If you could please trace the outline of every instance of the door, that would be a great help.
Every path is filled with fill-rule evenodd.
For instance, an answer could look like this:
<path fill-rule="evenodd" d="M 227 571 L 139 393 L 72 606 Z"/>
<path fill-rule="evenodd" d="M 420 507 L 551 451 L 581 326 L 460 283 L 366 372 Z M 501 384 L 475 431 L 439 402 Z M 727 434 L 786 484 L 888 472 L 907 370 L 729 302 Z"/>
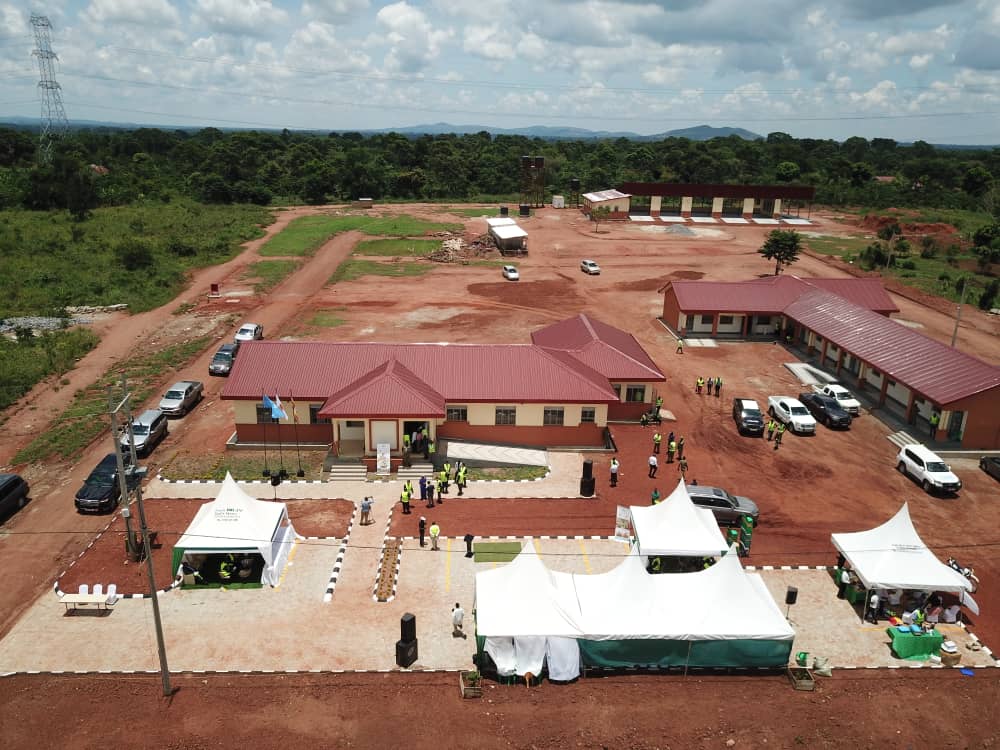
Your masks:
<path fill-rule="evenodd" d="M 371 449 L 376 449 L 377 445 L 381 443 L 388 443 L 391 450 L 398 450 L 398 424 L 396 420 L 371 420 Z"/>

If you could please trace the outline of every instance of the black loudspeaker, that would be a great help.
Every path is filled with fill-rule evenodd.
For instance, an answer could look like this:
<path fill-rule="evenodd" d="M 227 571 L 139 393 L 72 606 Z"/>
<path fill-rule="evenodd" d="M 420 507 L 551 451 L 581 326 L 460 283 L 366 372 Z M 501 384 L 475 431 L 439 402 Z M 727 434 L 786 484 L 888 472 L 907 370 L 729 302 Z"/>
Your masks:
<path fill-rule="evenodd" d="M 593 462 L 590 458 L 583 461 L 583 468 L 582 479 L 591 479 L 593 476 Z"/>
<path fill-rule="evenodd" d="M 500 206 L 499 209 L 500 217 L 507 217 L 509 213 L 509 211 L 508 206 Z"/>
<path fill-rule="evenodd" d="M 790 606 L 795 604 L 797 600 L 797 595 L 798 591 L 797 587 L 789 586 L 786 592 L 785 603 Z"/>
<path fill-rule="evenodd" d="M 585 477 L 580 479 L 580 495 L 584 497 L 592 497 L 595 492 L 595 480 L 593 477 L 587 478 Z"/>
<path fill-rule="evenodd" d="M 400 640 L 403 642 L 416 641 L 416 625 L 415 614 L 407 613 L 401 617 L 400 624 Z"/>
<path fill-rule="evenodd" d="M 396 662 L 399 667 L 404 668 L 408 668 L 418 659 L 418 641 L 415 639 L 408 641 L 398 641 L 396 644 Z"/>
<path fill-rule="evenodd" d="M 530 210 L 531 206 L 528 204 L 519 204 L 519 212 L 520 216 L 525 217 L 530 217 Z"/>

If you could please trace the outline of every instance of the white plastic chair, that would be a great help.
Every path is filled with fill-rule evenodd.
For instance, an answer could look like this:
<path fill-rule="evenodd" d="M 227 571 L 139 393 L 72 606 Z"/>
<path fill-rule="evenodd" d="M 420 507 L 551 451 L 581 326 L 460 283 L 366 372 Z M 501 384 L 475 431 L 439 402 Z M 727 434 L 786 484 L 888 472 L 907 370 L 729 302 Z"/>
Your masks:
<path fill-rule="evenodd" d="M 80 584 L 78 589 L 78 593 L 82 595 L 87 595 L 89 592 L 89 584 Z"/>
<path fill-rule="evenodd" d="M 97 596 L 103 595 L 103 584 L 95 584 L 93 590 L 93 594 Z"/>
<path fill-rule="evenodd" d="M 117 592 L 117 588 L 116 584 L 109 584 L 107 592 L 108 596 L 108 604 L 115 604 L 118 598 Z"/>

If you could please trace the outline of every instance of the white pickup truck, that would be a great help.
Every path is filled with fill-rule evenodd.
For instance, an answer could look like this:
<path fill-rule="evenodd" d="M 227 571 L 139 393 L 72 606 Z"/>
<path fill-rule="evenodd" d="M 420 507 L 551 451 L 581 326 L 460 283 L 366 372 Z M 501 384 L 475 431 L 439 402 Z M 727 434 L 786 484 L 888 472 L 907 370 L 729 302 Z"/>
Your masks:
<path fill-rule="evenodd" d="M 860 402 L 845 388 L 841 385 L 835 382 L 813 386 L 813 390 L 817 392 L 834 398 L 843 409 L 853 416 L 859 416 L 860 412 Z"/>
<path fill-rule="evenodd" d="M 784 423 L 794 432 L 800 434 L 808 434 L 815 433 L 816 427 L 816 420 L 802 403 L 793 397 L 785 396 L 770 396 L 768 400 L 768 412 L 770 416 Z"/>

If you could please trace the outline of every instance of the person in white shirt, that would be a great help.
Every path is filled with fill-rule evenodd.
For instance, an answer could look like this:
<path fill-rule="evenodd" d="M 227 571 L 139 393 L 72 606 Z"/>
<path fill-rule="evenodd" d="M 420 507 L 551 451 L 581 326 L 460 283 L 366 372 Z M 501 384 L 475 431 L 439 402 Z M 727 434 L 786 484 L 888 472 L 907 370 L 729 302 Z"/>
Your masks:
<path fill-rule="evenodd" d="M 453 637 L 466 639 L 467 635 L 463 632 L 464 610 L 457 602 L 452 612 Z"/>

